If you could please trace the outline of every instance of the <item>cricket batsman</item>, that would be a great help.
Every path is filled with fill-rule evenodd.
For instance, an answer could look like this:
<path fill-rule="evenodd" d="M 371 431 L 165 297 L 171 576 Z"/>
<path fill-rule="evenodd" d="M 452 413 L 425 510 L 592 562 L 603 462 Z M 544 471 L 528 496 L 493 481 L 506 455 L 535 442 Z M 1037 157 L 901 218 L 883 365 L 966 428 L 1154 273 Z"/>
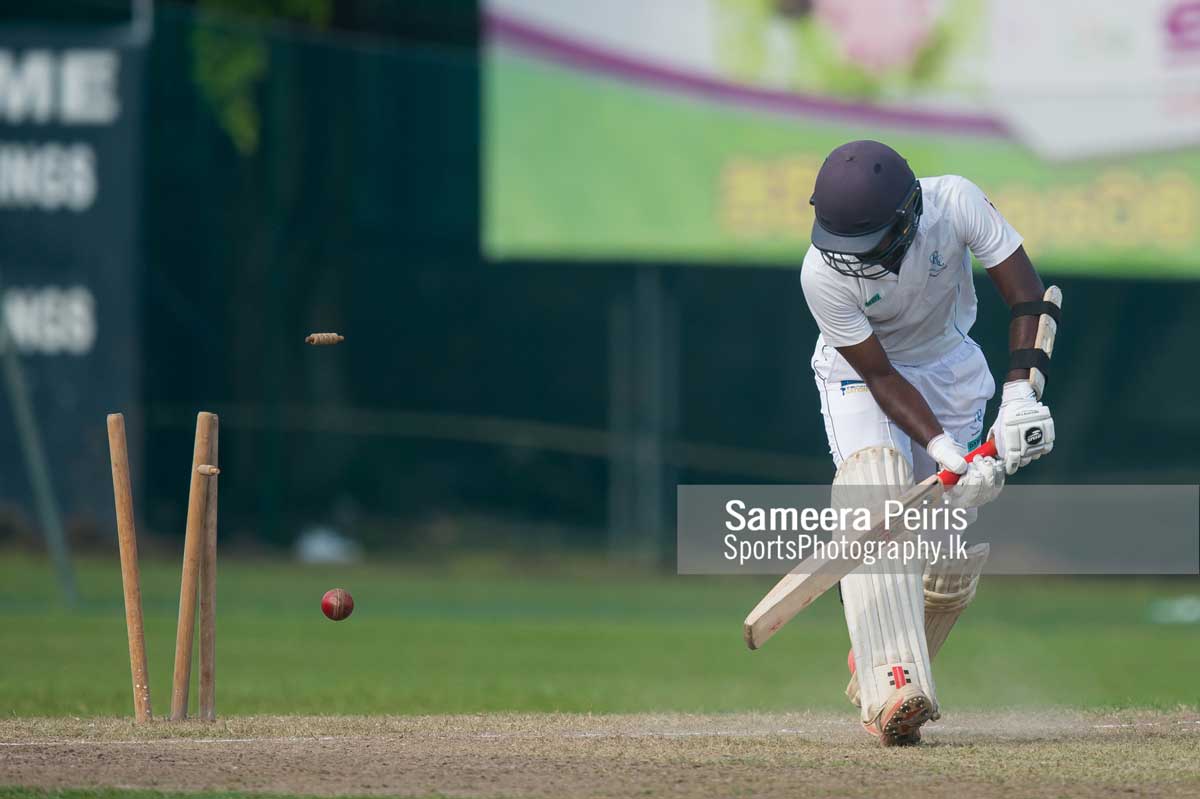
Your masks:
<path fill-rule="evenodd" d="M 876 486 L 895 493 L 943 468 L 962 476 L 949 501 L 973 509 L 997 497 L 1008 474 L 1051 451 L 1054 441 L 1053 418 L 1028 381 L 1030 366 L 1046 367 L 1034 348 L 1044 289 L 1018 234 L 972 181 L 953 175 L 918 178 L 898 152 L 877 141 L 853 141 L 834 149 L 820 168 L 811 201 L 815 212 L 811 246 L 804 259 L 801 280 L 804 297 L 820 331 L 811 361 L 838 486 Z M 894 562 L 861 567 L 841 582 L 841 594 L 852 645 L 850 699 L 860 706 L 863 727 L 886 746 L 919 743 L 921 725 L 940 716 L 931 661 L 974 594 L 989 548 L 980 543 L 969 550 L 969 558 L 898 568 Z M 987 434 L 996 440 L 998 458 L 963 459 L 983 439 L 985 406 L 996 389 L 982 350 L 969 336 L 978 312 L 970 256 L 975 255 L 1009 307 L 1009 361 L 998 416 Z"/>

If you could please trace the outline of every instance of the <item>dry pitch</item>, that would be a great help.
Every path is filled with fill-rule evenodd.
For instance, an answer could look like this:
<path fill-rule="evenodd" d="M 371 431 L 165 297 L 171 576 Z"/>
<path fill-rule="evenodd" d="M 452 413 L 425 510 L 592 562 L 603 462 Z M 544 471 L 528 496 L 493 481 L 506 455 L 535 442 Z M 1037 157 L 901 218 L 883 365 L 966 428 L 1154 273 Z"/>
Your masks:
<path fill-rule="evenodd" d="M 850 714 L 611 715 L 505 715 L 398 717 L 239 717 L 213 723 L 153 724 L 138 729 L 128 720 L 0 719 L 0 786 L 137 788 L 327 794 L 586 797 L 671 796 L 683 797 L 752 796 L 1089 797 L 1127 796 L 1194 797 L 1200 793 L 1200 711 L 1171 712 L 958 714 L 929 728 L 928 743 L 917 749 L 879 749 L 855 728 Z"/>

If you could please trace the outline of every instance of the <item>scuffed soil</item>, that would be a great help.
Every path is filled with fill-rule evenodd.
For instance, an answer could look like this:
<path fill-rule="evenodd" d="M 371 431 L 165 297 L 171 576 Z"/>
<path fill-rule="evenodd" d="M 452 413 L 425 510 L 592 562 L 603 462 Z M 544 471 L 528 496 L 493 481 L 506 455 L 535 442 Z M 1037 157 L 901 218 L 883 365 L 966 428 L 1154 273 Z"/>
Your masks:
<path fill-rule="evenodd" d="M 636 715 L 611 716 L 506 714 L 420 717 L 234 717 L 213 724 L 156 722 L 139 727 L 124 719 L 0 719 L 0 785 L 51 788 L 143 788 L 191 791 L 209 790 L 311 794 L 445 795 L 471 797 L 710 797 L 719 796 L 964 797 L 1200 797 L 1200 712 L 1181 710 L 1172 712 L 1072 713 L 964 713 L 927 727 L 926 743 L 918 748 L 880 749 L 850 717 L 824 714 Z"/>

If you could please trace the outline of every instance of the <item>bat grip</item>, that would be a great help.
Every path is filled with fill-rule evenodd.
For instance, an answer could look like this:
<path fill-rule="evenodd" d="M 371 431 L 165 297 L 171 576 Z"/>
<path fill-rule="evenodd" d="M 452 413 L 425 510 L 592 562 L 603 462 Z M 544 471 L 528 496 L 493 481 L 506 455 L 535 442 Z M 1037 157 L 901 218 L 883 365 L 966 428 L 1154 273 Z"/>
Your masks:
<path fill-rule="evenodd" d="M 965 459 L 968 463 L 978 457 L 996 457 L 998 453 L 994 440 L 989 439 L 976 449 L 965 455 Z M 938 473 L 938 478 L 943 485 L 947 487 L 955 485 L 962 476 L 948 470 L 943 470 Z"/>

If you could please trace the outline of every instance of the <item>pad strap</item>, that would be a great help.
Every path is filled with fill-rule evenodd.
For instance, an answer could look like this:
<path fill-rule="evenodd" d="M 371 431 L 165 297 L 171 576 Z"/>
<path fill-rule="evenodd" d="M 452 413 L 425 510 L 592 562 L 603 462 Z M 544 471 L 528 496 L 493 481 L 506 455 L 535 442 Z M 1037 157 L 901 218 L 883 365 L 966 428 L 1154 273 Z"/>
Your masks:
<path fill-rule="evenodd" d="M 1057 323 L 1061 323 L 1061 308 L 1057 305 L 1051 302 L 1043 300 L 1017 303 L 1011 307 L 1011 315 L 1013 319 L 1023 316 L 1040 316 L 1044 314 L 1049 315 Z"/>

